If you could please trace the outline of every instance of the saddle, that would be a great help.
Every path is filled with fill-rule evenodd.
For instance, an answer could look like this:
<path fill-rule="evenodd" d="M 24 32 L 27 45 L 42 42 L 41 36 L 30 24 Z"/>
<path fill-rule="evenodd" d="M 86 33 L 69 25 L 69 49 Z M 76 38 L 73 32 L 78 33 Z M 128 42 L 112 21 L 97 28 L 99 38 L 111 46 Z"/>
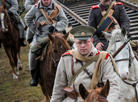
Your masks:
<path fill-rule="evenodd" d="M 49 43 L 45 43 L 36 53 L 38 57 L 34 60 L 44 61 L 46 56 L 47 51 L 48 49 Z"/>

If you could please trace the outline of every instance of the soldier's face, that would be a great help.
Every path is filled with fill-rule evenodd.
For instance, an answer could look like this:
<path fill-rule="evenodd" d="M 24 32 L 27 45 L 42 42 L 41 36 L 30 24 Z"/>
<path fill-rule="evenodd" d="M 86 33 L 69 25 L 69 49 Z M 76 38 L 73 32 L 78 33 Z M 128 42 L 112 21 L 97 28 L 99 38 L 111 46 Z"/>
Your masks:
<path fill-rule="evenodd" d="M 100 0 L 101 2 L 104 6 L 108 6 L 111 2 L 111 0 Z"/>
<path fill-rule="evenodd" d="M 45 6 L 49 6 L 51 2 L 51 0 L 42 0 L 43 5 Z"/>
<path fill-rule="evenodd" d="M 90 38 L 86 40 L 80 40 L 76 38 L 75 41 L 75 43 L 79 52 L 81 53 L 79 54 L 86 55 L 91 51 L 92 45 L 92 38 Z"/>

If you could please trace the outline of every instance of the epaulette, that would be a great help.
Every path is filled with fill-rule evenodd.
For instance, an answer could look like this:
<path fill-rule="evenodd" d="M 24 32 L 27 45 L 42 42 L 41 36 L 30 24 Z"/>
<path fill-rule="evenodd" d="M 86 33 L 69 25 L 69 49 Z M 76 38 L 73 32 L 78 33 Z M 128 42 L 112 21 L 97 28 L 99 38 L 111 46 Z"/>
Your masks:
<path fill-rule="evenodd" d="M 106 59 L 108 59 L 109 55 L 109 54 L 108 52 L 105 58 Z"/>
<path fill-rule="evenodd" d="M 123 3 L 122 2 L 118 2 L 114 5 L 123 5 Z"/>
<path fill-rule="evenodd" d="M 97 51 L 96 55 L 100 54 L 100 51 Z"/>
<path fill-rule="evenodd" d="M 92 8 L 91 9 L 99 8 L 99 5 L 94 5 L 90 7 Z"/>
<path fill-rule="evenodd" d="M 108 52 L 105 58 L 106 59 L 108 59 L 109 55 L 109 54 Z M 96 55 L 99 55 L 100 53 L 100 51 L 97 51 Z"/>
<path fill-rule="evenodd" d="M 38 3 L 33 5 L 36 7 L 38 4 Z"/>
<path fill-rule="evenodd" d="M 61 55 L 62 57 L 67 55 L 71 55 L 69 51 L 65 52 L 65 53 Z"/>
<path fill-rule="evenodd" d="M 37 3 L 33 5 L 39 9 L 40 7 L 40 3 Z"/>

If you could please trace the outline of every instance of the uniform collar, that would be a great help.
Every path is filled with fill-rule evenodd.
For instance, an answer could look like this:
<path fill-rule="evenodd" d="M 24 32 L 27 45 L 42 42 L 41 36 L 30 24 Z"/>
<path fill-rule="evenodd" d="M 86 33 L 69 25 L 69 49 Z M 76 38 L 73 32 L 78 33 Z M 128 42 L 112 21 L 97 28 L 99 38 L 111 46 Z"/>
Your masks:
<path fill-rule="evenodd" d="M 90 52 L 86 55 L 86 57 L 93 56 L 95 56 L 97 52 L 97 50 L 92 43 L 92 48 Z"/>
<path fill-rule="evenodd" d="M 101 3 L 100 2 L 99 6 L 102 12 L 103 11 L 105 10 L 106 12 L 107 10 L 108 9 L 112 2 L 111 1 L 110 5 L 106 6 L 105 6 Z"/>
<path fill-rule="evenodd" d="M 97 55 L 97 51 L 98 51 L 94 46 L 92 43 L 92 49 L 91 50 L 85 57 L 93 56 Z M 74 62 L 78 62 L 79 60 L 75 58 L 74 57 Z"/>

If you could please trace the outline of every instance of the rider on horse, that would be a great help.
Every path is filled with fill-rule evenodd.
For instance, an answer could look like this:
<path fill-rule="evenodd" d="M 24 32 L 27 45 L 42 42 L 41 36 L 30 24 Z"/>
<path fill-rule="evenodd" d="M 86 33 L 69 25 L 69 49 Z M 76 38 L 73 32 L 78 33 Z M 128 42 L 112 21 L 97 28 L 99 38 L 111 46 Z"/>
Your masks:
<path fill-rule="evenodd" d="M 76 49 L 70 50 L 61 56 L 57 69 L 55 81 L 53 90 L 52 97 L 50 102 L 84 102 L 80 96 L 79 93 L 79 85 L 82 83 L 85 87 L 88 90 L 91 86 L 92 83 L 95 89 L 96 85 L 98 87 L 102 87 L 105 83 L 108 78 L 110 82 L 110 90 L 109 94 L 107 98 L 109 102 L 118 102 L 119 90 L 118 76 L 117 75 L 112 64 L 111 58 L 109 54 L 108 53 L 104 51 L 104 56 L 100 56 L 103 52 L 98 51 L 93 45 L 92 41 L 93 41 L 91 37 L 95 31 L 95 28 L 88 26 L 79 26 L 74 28 L 69 32 L 74 35 L 75 39 L 74 41 L 76 45 Z M 101 64 L 99 63 L 98 65 L 98 59 L 99 59 L 102 58 Z M 98 71 L 95 70 L 98 68 L 99 68 L 100 72 L 98 75 Z M 95 75 L 100 76 L 94 78 Z M 95 85 L 93 84 L 96 83 Z M 66 92 L 66 96 L 65 94 Z"/>
<path fill-rule="evenodd" d="M 25 2 L 25 6 L 24 4 L 26 11 L 28 11 L 32 8 L 34 4 L 38 3 L 39 0 L 26 0 Z M 28 29 L 30 28 L 27 28 L 26 37 L 26 41 L 30 42 L 29 43 L 29 45 L 32 41 L 33 37 L 34 34 Z"/>
<path fill-rule="evenodd" d="M 6 5 L 8 9 L 8 13 L 10 17 L 12 22 L 13 22 L 15 26 L 18 25 L 18 28 L 16 29 L 19 29 L 20 37 L 19 38 L 20 46 L 26 46 L 25 42 L 24 44 L 25 36 L 24 27 L 25 27 L 24 23 L 21 18 L 17 12 L 18 8 L 18 4 L 17 0 L 5 0 Z M 1 0 L 0 1 L 0 6 L 1 4 Z"/>
<path fill-rule="evenodd" d="M 32 40 L 31 46 L 36 45 L 39 40 L 40 42 L 42 38 L 47 37 L 47 36 L 50 32 L 51 34 L 55 31 L 54 30 L 58 32 L 62 32 L 64 31 L 66 26 L 67 26 L 68 20 L 65 14 L 60 6 L 53 0 L 39 0 L 38 4 L 35 4 L 29 11 L 26 15 L 25 17 L 25 21 L 30 30 L 34 33 L 33 42 Z M 35 58 L 37 57 L 36 53 L 32 53 L 30 48 L 29 55 L 29 67 L 31 72 L 32 78 L 30 85 L 33 86 L 37 86 L 38 82 L 37 78 L 35 78 L 36 67 Z M 35 25 L 33 21 L 35 17 Z M 52 21 L 55 20 L 54 22 Z"/>
<path fill-rule="evenodd" d="M 105 31 L 110 32 L 115 28 L 119 28 L 120 25 L 120 28 L 125 28 L 127 31 L 128 38 L 130 35 L 129 33 L 130 29 L 130 22 L 125 10 L 123 6 L 123 3 L 119 2 L 112 2 L 112 0 L 99 0 L 101 1 L 99 5 L 96 5 L 92 6 L 90 12 L 88 20 L 88 25 L 93 27 L 97 29 L 97 30 L 93 37 L 94 39 L 94 46 L 99 50 L 106 50 L 108 46 L 108 42 L 103 35 L 102 31 Z"/>

